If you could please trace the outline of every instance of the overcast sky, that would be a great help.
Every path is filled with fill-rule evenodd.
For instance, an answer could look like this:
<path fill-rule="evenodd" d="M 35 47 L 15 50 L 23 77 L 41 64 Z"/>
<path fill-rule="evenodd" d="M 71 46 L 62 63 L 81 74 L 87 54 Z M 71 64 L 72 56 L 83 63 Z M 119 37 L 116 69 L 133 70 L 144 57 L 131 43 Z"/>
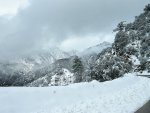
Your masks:
<path fill-rule="evenodd" d="M 149 0 L 0 0 L 0 51 L 1 57 L 7 57 L 20 54 L 33 52 L 38 50 L 47 49 L 53 46 L 57 46 L 66 51 L 75 50 L 82 50 L 86 48 L 100 43 L 104 41 L 113 42 L 114 38 L 112 31 L 115 27 L 120 21 L 126 21 L 128 22 L 133 21 L 135 16 L 140 14 L 143 10 L 146 4 L 148 4 Z"/>

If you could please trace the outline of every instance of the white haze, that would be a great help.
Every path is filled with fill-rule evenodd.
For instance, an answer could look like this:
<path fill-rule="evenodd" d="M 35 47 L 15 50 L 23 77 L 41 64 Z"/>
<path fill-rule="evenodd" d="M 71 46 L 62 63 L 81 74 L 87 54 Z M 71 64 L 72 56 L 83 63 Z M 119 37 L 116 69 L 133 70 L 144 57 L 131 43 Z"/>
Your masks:
<path fill-rule="evenodd" d="M 121 0 L 123 1 L 117 0 L 110 0 L 112 1 L 106 0 L 28 0 L 30 1 L 24 0 L 0 0 L 1 7 L 0 10 L 0 52 L 1 54 L 0 59 L 9 58 L 13 56 L 16 56 L 27 53 L 30 54 L 36 51 L 42 51 L 43 49 L 47 49 L 51 47 L 56 46 L 66 51 L 69 51 L 73 49 L 82 50 L 85 48 L 95 45 L 104 41 L 113 42 L 114 38 L 112 31 L 119 22 L 124 20 L 129 21 L 133 21 L 133 15 L 137 15 L 140 14 L 145 6 L 150 0 Z"/>

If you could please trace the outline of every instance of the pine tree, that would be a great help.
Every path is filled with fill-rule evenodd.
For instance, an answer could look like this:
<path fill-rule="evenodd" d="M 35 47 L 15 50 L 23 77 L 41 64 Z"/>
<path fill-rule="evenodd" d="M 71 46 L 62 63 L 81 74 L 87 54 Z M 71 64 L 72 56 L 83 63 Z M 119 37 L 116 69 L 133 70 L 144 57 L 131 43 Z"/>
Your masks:
<path fill-rule="evenodd" d="M 145 13 L 146 12 L 150 11 L 150 4 L 148 4 L 144 9 Z"/>
<path fill-rule="evenodd" d="M 75 82 L 81 82 L 82 80 L 83 69 L 83 65 L 82 62 L 78 56 L 75 56 L 74 60 L 73 61 L 72 69 L 74 74 L 75 74 L 76 79 Z"/>
<path fill-rule="evenodd" d="M 117 26 L 117 28 L 113 30 L 113 32 L 120 31 L 121 31 L 125 30 L 126 24 L 123 23 L 126 21 L 124 21 L 120 22 Z"/>

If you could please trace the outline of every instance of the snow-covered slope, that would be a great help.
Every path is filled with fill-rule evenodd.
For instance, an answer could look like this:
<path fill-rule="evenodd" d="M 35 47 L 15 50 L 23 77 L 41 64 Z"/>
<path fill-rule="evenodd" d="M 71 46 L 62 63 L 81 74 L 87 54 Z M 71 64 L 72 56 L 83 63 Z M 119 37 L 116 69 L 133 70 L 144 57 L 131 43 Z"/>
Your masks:
<path fill-rule="evenodd" d="M 25 73 L 27 73 L 34 70 L 34 69 L 39 68 L 43 66 L 45 66 L 53 63 L 57 60 L 49 53 L 41 53 L 43 54 L 39 54 L 27 56 L 16 58 L 13 60 L 9 62 L 10 66 L 11 67 L 15 70 L 13 71 L 21 71 Z"/>
<path fill-rule="evenodd" d="M 72 73 L 67 69 L 61 68 L 63 69 L 59 69 L 58 72 L 54 73 L 54 72 L 50 74 L 47 74 L 47 75 L 36 80 L 31 83 L 28 84 L 27 86 L 33 87 L 32 86 L 36 87 L 34 86 L 38 87 L 53 86 L 63 86 L 74 83 L 75 79 L 74 74 Z"/>
<path fill-rule="evenodd" d="M 13 68 L 14 73 L 16 71 L 20 71 L 26 73 L 31 72 L 29 71 L 33 71 L 33 69 L 35 69 L 47 66 L 55 62 L 56 60 L 70 57 L 71 56 L 67 53 L 57 48 L 50 48 L 50 50 L 41 52 L 38 52 L 31 55 L 26 55 L 21 57 L 17 57 L 12 60 L 8 61 L 10 62 L 8 63 L 7 64 L 9 68 Z"/>
<path fill-rule="evenodd" d="M 71 56 L 73 56 L 78 55 L 79 51 L 75 50 L 72 50 L 67 53 Z"/>
<path fill-rule="evenodd" d="M 107 42 L 102 42 L 104 43 L 101 43 L 95 46 L 90 47 L 79 53 L 77 54 L 80 56 L 89 56 L 93 54 L 99 54 L 100 52 L 108 47 L 111 47 L 111 43 Z"/>
<path fill-rule="evenodd" d="M 54 48 L 49 48 L 51 49 L 47 52 L 49 53 L 56 59 L 62 59 L 70 57 L 70 54 L 56 47 Z"/>
<path fill-rule="evenodd" d="M 145 73 L 145 72 L 150 73 L 150 60 L 149 62 L 150 56 L 150 11 L 149 9 L 150 5 L 149 5 L 143 10 L 145 11 L 138 16 L 137 15 L 134 21 L 130 23 L 127 23 L 123 21 L 118 24 L 116 29 L 113 31 L 116 32 L 114 42 L 111 47 L 104 50 L 99 54 L 97 55 L 96 60 L 92 68 L 91 69 L 91 78 L 94 79 L 101 81 L 105 81 L 114 79 L 124 75 L 126 73 L 132 72 Z"/>
<path fill-rule="evenodd" d="M 111 44 L 107 42 L 104 42 L 104 43 L 91 47 L 84 51 L 80 53 L 76 53 L 78 52 L 74 50 L 72 51 L 67 53 L 63 51 L 58 48 L 50 48 L 49 50 L 41 51 L 43 52 L 38 52 L 31 54 L 26 55 L 15 58 L 7 63 L 7 66 L 5 63 L 1 64 L 0 65 L 0 77 L 1 75 L 0 81 L 0 85 L 2 86 L 9 85 L 7 86 L 16 85 L 26 85 L 28 84 L 30 86 L 48 86 L 56 73 L 54 72 L 57 71 L 57 65 L 61 65 L 61 69 L 63 70 L 63 68 L 64 68 L 71 73 L 71 65 L 72 61 L 69 61 L 65 62 L 67 58 L 70 59 L 75 56 L 73 55 L 77 55 L 81 56 L 84 60 L 83 61 L 85 65 L 85 69 L 94 62 L 96 54 L 100 52 L 105 48 L 109 47 Z M 55 83 L 53 84 L 62 85 L 66 85 L 70 83 L 68 82 L 70 79 L 70 78 L 66 76 L 64 78 L 63 76 L 59 74 L 57 78 L 59 78 L 59 83 Z M 62 78 L 64 80 L 61 80 L 61 76 Z M 64 81 L 64 82 L 61 81 L 65 80 Z M 19 83 L 17 82 L 18 80 L 19 82 Z M 74 82 L 69 82 L 72 83 Z"/>
<path fill-rule="evenodd" d="M 90 47 L 81 52 L 77 53 L 78 56 L 81 57 L 84 67 L 84 71 L 85 69 L 84 74 L 85 75 L 86 75 L 85 78 L 88 78 L 86 77 L 88 74 L 89 76 L 92 68 L 95 64 L 97 57 L 98 53 L 99 54 L 105 49 L 109 47 L 111 47 L 112 44 L 108 42 L 104 42 L 102 43 L 101 43 L 95 46 Z M 88 76 L 89 79 L 91 77 Z"/>
<path fill-rule="evenodd" d="M 150 99 L 150 79 L 142 77 L 138 77 L 131 74 L 130 74 L 121 78 L 115 79 L 116 80 L 100 83 L 96 81 L 93 81 L 89 83 L 82 83 L 74 84 L 67 86 L 55 86 L 44 88 L 17 88 L 13 87 L 9 88 L 0 88 L 0 113 L 133 113 L 140 107 Z"/>
<path fill-rule="evenodd" d="M 18 63 L 22 64 L 26 64 L 27 65 L 28 63 L 31 68 L 30 64 L 31 65 L 36 65 L 40 66 L 38 65 L 42 66 L 42 65 L 46 66 L 51 64 L 55 62 L 56 60 L 61 59 L 67 58 L 71 56 L 67 53 L 63 51 L 58 48 L 50 48 L 49 50 L 37 53 L 37 54 L 27 56 L 16 59 L 14 62 L 18 62 L 16 63 L 20 64 Z"/>
<path fill-rule="evenodd" d="M 74 78 L 73 74 L 74 76 L 74 74 L 70 72 L 70 71 L 66 69 L 62 69 L 62 73 L 63 72 L 61 76 L 56 74 L 53 76 L 52 75 L 51 83 L 48 85 L 53 86 L 57 86 L 60 85 L 58 86 L 67 85 L 73 83 L 74 83 L 75 78 Z"/>
<path fill-rule="evenodd" d="M 46 75 L 50 71 L 52 66 L 51 65 L 57 61 L 61 59 L 69 58 L 70 56 L 69 54 L 57 48 L 51 48 L 51 49 L 43 51 L 37 52 L 31 54 L 23 55 L 19 57 L 17 57 L 6 62 L 0 63 L 0 86 L 10 86 L 15 85 L 20 86 L 25 85 Z"/>

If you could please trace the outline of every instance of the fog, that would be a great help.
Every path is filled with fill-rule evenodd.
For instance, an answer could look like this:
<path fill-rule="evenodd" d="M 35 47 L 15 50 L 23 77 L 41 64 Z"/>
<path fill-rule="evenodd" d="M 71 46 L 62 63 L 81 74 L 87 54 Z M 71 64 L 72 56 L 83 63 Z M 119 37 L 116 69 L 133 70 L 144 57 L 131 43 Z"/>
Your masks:
<path fill-rule="evenodd" d="M 65 51 L 69 51 L 73 49 L 82 50 L 85 48 L 95 45 L 104 41 L 113 42 L 114 36 L 115 35 L 111 32 L 120 21 L 125 21 L 129 22 L 134 20 L 134 16 L 140 14 L 145 6 L 150 0 L 143 0 L 145 1 L 139 0 L 100 0 L 29 0 L 29 5 L 25 8 L 19 8 L 14 15 L 10 17 L 7 11 L 7 15 L 0 15 L 0 52 L 1 54 L 0 59 L 21 55 L 26 53 L 31 54 L 36 51 L 43 51 L 43 49 L 47 49 L 55 46 L 60 48 Z M 4 7 L 5 9 L 9 8 L 8 2 Z M 9 1 L 11 7 L 11 2 L 16 3 L 17 1 Z M 0 0 L 0 4 L 4 1 Z"/>

